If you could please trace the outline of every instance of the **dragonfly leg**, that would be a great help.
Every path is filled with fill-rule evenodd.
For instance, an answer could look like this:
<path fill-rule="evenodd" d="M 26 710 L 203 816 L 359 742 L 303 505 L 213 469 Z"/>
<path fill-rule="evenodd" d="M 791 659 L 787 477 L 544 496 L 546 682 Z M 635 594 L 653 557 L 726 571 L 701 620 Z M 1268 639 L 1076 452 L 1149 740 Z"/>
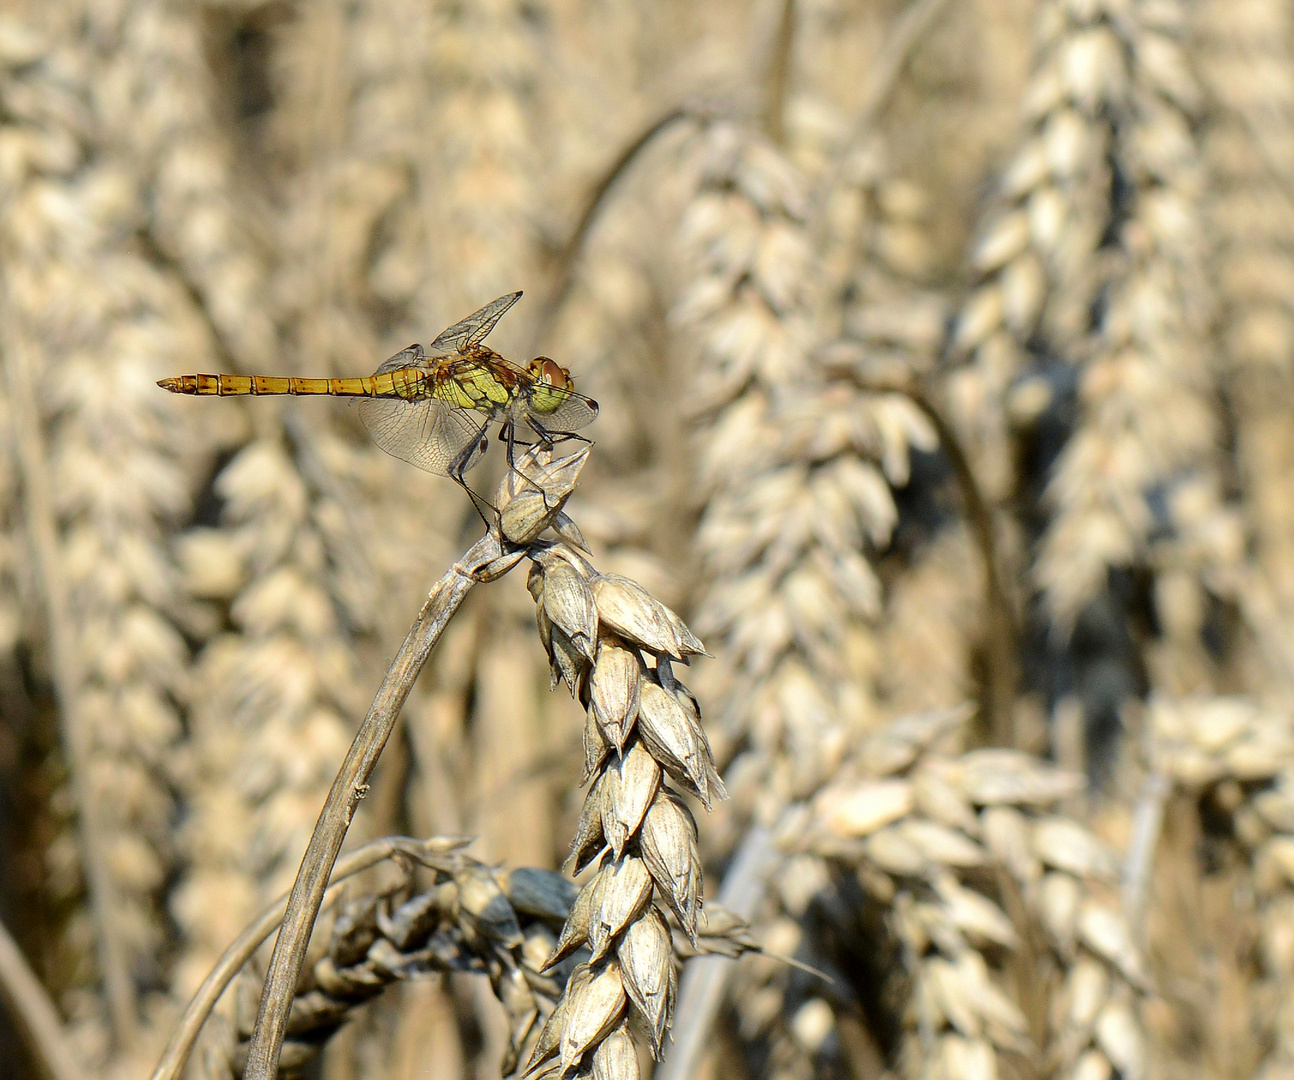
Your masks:
<path fill-rule="evenodd" d="M 541 484 L 518 468 L 515 462 L 515 446 L 531 446 L 532 444 L 516 438 L 515 424 L 509 420 L 499 432 L 499 438 L 506 442 L 508 467 L 527 483 L 542 493 L 543 489 Z M 552 439 L 541 436 L 541 443 L 551 448 Z M 545 504 L 547 507 L 547 500 L 545 495 Z"/>
<path fill-rule="evenodd" d="M 514 421 L 508 420 L 500 428 L 499 436 L 500 440 L 505 442 L 507 450 L 506 459 L 510 468 L 515 469 L 515 450 L 516 442 Z"/>
<path fill-rule="evenodd" d="M 487 431 L 489 424 L 488 419 L 482 426 L 476 437 L 455 457 L 446 470 L 447 475 L 458 484 L 469 496 L 475 509 L 487 528 L 497 526 L 499 521 L 499 511 L 493 504 L 473 490 L 466 482 L 464 474 L 477 457 L 488 448 L 488 436 Z M 493 522 L 482 509 L 483 504 L 494 517 Z"/>
<path fill-rule="evenodd" d="M 535 432 L 542 444 L 550 448 L 561 442 L 576 441 L 592 445 L 591 440 L 576 432 L 551 432 L 546 429 L 533 417 L 529 417 L 526 422 Z"/>

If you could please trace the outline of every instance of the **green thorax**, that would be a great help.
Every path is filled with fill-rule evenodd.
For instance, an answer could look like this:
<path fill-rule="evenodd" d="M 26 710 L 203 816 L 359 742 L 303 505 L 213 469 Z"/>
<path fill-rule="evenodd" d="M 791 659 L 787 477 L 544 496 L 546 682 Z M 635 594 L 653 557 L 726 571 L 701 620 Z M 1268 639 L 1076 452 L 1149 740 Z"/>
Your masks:
<path fill-rule="evenodd" d="M 440 378 L 434 379 L 432 395 L 454 406 L 492 414 L 511 400 L 514 390 L 501 379 L 498 370 L 483 362 L 461 361 L 454 364 L 451 372 Z M 515 380 L 508 380 L 515 385 Z"/>

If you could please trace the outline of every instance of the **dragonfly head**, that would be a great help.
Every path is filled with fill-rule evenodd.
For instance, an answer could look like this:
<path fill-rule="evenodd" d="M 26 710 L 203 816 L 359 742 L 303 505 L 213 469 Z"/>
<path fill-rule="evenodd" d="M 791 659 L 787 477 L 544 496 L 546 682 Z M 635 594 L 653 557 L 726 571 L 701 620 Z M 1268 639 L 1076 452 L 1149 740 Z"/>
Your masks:
<path fill-rule="evenodd" d="M 573 388 L 573 383 L 570 377 L 569 369 L 562 368 L 555 361 L 548 357 L 542 356 L 534 358 L 528 365 L 529 372 L 535 379 L 559 390 L 569 390 Z"/>
<path fill-rule="evenodd" d="M 529 374 L 535 379 L 535 385 L 531 388 L 530 399 L 531 407 L 540 414 L 552 414 L 569 399 L 573 386 L 568 369 L 562 368 L 549 357 L 537 357 L 531 361 L 528 367 Z"/>

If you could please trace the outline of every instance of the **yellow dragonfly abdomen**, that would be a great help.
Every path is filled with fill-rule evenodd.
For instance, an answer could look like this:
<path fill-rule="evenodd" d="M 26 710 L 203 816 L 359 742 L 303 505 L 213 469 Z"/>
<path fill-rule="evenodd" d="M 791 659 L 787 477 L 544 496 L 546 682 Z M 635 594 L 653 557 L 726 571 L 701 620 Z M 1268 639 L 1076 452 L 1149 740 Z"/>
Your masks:
<path fill-rule="evenodd" d="M 190 395 L 242 396 L 251 395 L 325 395 L 351 397 L 384 397 L 393 396 L 414 401 L 430 394 L 427 373 L 416 369 L 402 369 L 373 376 L 341 378 L 282 377 L 278 376 L 216 374 L 187 374 L 160 380 L 158 385 L 174 393 Z"/>

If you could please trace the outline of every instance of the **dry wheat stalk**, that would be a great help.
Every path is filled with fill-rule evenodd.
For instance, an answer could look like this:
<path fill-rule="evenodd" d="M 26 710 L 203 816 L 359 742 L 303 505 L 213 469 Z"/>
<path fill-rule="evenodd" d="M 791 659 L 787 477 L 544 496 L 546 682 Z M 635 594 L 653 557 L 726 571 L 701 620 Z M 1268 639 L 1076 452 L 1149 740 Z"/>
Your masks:
<path fill-rule="evenodd" d="M 11 402 L 21 410 L 25 516 L 37 553 L 42 610 L 74 787 L 80 855 L 70 833 L 55 845 L 59 887 L 72 894 L 83 879 L 94 916 L 77 936 L 97 951 L 116 1048 L 126 1048 L 139 1022 L 138 982 L 160 980 L 165 930 L 158 893 L 172 867 L 174 745 L 181 732 L 175 703 L 183 691 L 187 651 L 176 621 L 184 613 L 179 581 L 163 532 L 188 511 L 191 494 L 185 467 L 200 443 L 157 400 L 149 385 L 177 354 L 208 357 L 213 343 L 179 276 L 142 258 L 130 237 L 140 225 L 142 175 L 105 135 L 90 89 L 99 70 L 98 59 L 54 18 L 47 41 L 31 36 L 26 58 L 13 53 L 5 90 L 4 138 L 8 146 L 3 207 L 5 356 Z M 93 1056 L 102 1061 L 110 1041 L 94 1002 L 86 1000 L 75 1009 Z M 8 36 L 11 49 L 21 48 L 23 27 Z M 97 978 L 81 970 L 73 981 L 92 984 Z M 59 11 L 75 25 L 78 12 Z"/>
<path fill-rule="evenodd" d="M 987 277 L 964 307 L 953 343 L 975 361 L 950 381 L 961 415 L 999 426 L 982 436 L 984 475 L 1002 497 L 1011 494 L 1009 428 L 1027 429 L 1058 407 L 1070 379 L 1080 412 L 1077 426 L 1052 469 L 1047 495 L 1052 513 L 1034 568 L 1053 623 L 1067 631 L 1084 605 L 1105 590 L 1108 569 L 1152 562 L 1161 573 L 1156 597 L 1167 636 L 1196 662 L 1204 601 L 1199 579 L 1205 566 L 1235 560 L 1234 533 L 1222 511 L 1213 461 L 1215 432 L 1208 371 L 1200 341 L 1208 326 L 1197 215 L 1201 179 L 1191 128 L 1198 95 L 1181 51 L 1182 14 L 1174 4 L 1054 4 L 1042 10 L 1042 57 L 1027 99 L 1035 130 L 1003 178 L 1004 203 L 973 253 L 973 265 Z M 1151 545 L 1155 532 L 1171 532 L 1174 542 Z M 1168 678 L 1188 677 L 1181 662 Z"/>
<path fill-rule="evenodd" d="M 1203 179 L 1192 132 L 1199 98 L 1182 52 L 1183 16 L 1179 4 L 1119 3 L 1047 4 L 1041 13 L 1041 57 L 1026 103 L 1033 120 L 1031 135 L 1004 176 L 1002 198 L 971 259 L 984 279 L 964 307 L 952 343 L 973 361 L 949 377 L 948 392 L 977 452 L 980 476 L 999 500 L 1012 500 L 1027 533 L 1039 527 L 1032 576 L 1043 602 L 1041 615 L 1058 641 L 1067 638 L 1083 610 L 1112 612 L 1119 605 L 1108 590 L 1111 570 L 1145 570 L 1153 583 L 1153 607 L 1160 635 L 1143 656 L 1154 679 L 1181 690 L 1210 680 L 1212 668 L 1201 638 L 1211 596 L 1231 594 L 1242 541 L 1235 519 L 1222 504 L 1214 391 L 1204 343 L 1211 317 L 1198 216 Z M 1045 482 L 1041 511 L 1033 499 Z M 1026 465 L 1017 477 L 1013 459 Z"/>
<path fill-rule="evenodd" d="M 1010 1061 L 1042 1060 L 1067 1077 L 1146 1076 L 1147 1063 L 1138 1010 L 1141 993 L 1148 988 L 1148 974 L 1117 903 L 1115 858 L 1084 826 L 1050 809 L 1082 786 L 1082 781 L 1018 751 L 982 750 L 960 753 L 968 710 L 914 714 L 874 733 L 838 777 L 813 799 L 803 847 L 854 875 L 866 902 L 881 912 L 882 941 L 859 947 L 894 956 L 895 964 L 879 973 L 902 1004 L 901 1068 L 908 1076 L 993 1078 L 1018 1067 Z M 786 871 L 811 880 L 815 874 L 802 860 Z"/>
<path fill-rule="evenodd" d="M 1098 254 L 1108 221 L 1112 177 L 1109 168 L 1113 118 L 1126 112 L 1129 75 L 1121 32 L 1123 4 L 1072 3 L 1067 0 L 1046 0 L 1039 6 L 1035 70 L 1023 97 L 1025 135 L 998 183 L 997 194 L 969 258 L 978 282 L 961 308 L 951 342 L 954 353 L 969 362 L 950 376 L 947 391 L 976 458 L 981 481 L 997 500 L 1008 498 L 1016 487 L 1010 441 L 1013 427 L 1032 423 L 1050 406 L 1063 371 L 1045 366 L 1051 358 L 1069 356 L 1088 332 L 1088 314 L 1106 275 Z"/>
<path fill-rule="evenodd" d="M 860 174 L 831 209 L 854 199 L 855 216 L 834 232 L 856 238 L 857 255 L 841 244 L 815 267 L 805 221 L 805 190 L 799 175 L 766 143 L 728 124 L 707 132 L 701 189 L 684 219 L 683 236 L 692 274 L 677 310 L 678 321 L 701 346 L 703 399 L 708 411 L 699 473 L 705 504 L 699 539 L 707 584 L 699 602 L 699 620 L 716 644 L 719 671 L 711 696 L 724 703 L 723 724 L 740 818 L 773 823 L 788 803 L 806 797 L 833 774 L 849 741 L 880 721 L 876 681 L 881 648 L 873 624 L 883 607 L 882 589 L 870 562 L 886 546 L 897 515 L 889 487 L 907 482 L 910 445 L 932 450 L 935 440 L 929 421 L 906 396 L 863 389 L 860 378 L 869 363 L 909 371 L 913 305 L 896 311 L 888 332 L 863 318 L 854 326 L 870 336 L 819 356 L 810 350 L 837 335 L 846 275 L 856 273 L 857 309 L 910 295 L 874 256 L 887 220 L 877 207 L 878 172 Z M 795 1046 L 783 1043 L 772 1054 L 794 1073 Z M 774 990 L 753 1014 L 776 1012 Z M 926 322 L 925 349 L 934 345 Z"/>

